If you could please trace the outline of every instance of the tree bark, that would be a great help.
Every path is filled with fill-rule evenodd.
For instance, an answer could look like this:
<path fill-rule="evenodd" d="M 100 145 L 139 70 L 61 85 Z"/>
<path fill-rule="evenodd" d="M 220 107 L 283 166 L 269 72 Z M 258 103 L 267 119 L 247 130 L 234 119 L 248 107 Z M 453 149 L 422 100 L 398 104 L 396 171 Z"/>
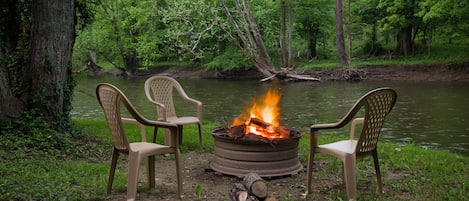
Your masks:
<path fill-rule="evenodd" d="M 31 64 L 30 68 L 31 76 L 31 86 L 28 99 L 33 102 L 32 107 L 37 107 L 44 118 L 57 125 L 57 129 L 66 122 L 63 121 L 68 121 L 68 116 L 63 116 L 70 110 L 72 89 L 70 87 L 68 78 L 71 71 L 71 60 L 74 37 L 74 0 L 53 1 L 43 0 L 34 0 L 32 4 L 31 49 Z"/>
<path fill-rule="evenodd" d="M 336 0 L 336 13 L 335 11 L 336 17 L 336 43 L 338 62 L 340 66 L 346 68 L 350 66 L 347 62 L 347 58 L 345 48 L 344 34 L 343 27 L 342 0 Z"/>
<path fill-rule="evenodd" d="M 19 85 L 23 79 L 22 77 L 24 66 L 20 64 L 14 67 L 7 67 L 11 66 L 6 59 L 2 59 L 0 63 L 0 125 L 4 124 L 8 119 L 10 117 L 16 117 L 20 116 L 26 106 L 24 101 L 20 97 L 16 97 L 12 89 L 12 85 Z M 0 37 L 0 44 L 3 44 L 0 48 L 0 58 L 5 58 L 12 57 L 17 48 L 19 37 L 20 39 L 20 28 L 21 22 L 17 16 L 19 16 L 17 5 L 17 1 L 13 0 L 4 0 L 0 6 L 0 9 L 3 11 L 0 23 L 0 33 L 2 33 L 2 37 Z M 10 69 L 14 68 L 18 69 L 18 74 L 15 74 L 16 78 L 16 81 L 11 81 L 10 75 L 11 77 Z"/>
<path fill-rule="evenodd" d="M 280 53 L 281 67 L 286 68 L 288 64 L 286 46 L 286 11 L 285 0 L 281 0 L 280 3 L 280 14 L 281 12 L 280 19 Z"/>

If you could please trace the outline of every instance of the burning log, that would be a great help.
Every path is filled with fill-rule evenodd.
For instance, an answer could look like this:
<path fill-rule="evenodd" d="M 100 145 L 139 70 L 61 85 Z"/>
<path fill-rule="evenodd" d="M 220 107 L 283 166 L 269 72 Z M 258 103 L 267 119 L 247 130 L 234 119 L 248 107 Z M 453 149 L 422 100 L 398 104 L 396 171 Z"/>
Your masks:
<path fill-rule="evenodd" d="M 230 192 L 230 197 L 231 201 L 278 201 L 275 197 L 268 195 L 268 189 L 267 184 L 258 174 L 254 173 L 248 173 L 244 178 L 242 183 L 235 183 L 232 188 Z"/>
<path fill-rule="evenodd" d="M 264 121 L 260 119 L 256 118 L 251 118 L 247 124 L 248 126 L 253 124 L 264 129 L 270 128 L 268 127 L 271 126 L 271 124 Z"/>

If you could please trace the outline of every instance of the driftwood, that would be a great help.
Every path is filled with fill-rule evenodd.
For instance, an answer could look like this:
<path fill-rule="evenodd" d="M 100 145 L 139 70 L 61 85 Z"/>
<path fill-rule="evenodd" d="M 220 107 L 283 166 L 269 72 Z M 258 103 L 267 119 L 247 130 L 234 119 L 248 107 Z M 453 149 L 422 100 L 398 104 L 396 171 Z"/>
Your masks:
<path fill-rule="evenodd" d="M 294 74 L 290 73 L 281 72 L 277 73 L 268 77 L 264 78 L 259 81 L 264 82 L 274 79 L 279 78 L 284 80 L 289 79 L 297 80 L 302 81 L 314 81 L 319 82 L 320 80 L 320 79 L 313 77 L 312 77 L 309 75 Z"/>
<path fill-rule="evenodd" d="M 230 192 L 230 196 L 231 201 L 279 201 L 275 197 L 268 195 L 268 189 L 267 184 L 258 174 L 254 173 L 248 173 L 244 178 L 242 183 L 235 183 L 232 188 Z"/>

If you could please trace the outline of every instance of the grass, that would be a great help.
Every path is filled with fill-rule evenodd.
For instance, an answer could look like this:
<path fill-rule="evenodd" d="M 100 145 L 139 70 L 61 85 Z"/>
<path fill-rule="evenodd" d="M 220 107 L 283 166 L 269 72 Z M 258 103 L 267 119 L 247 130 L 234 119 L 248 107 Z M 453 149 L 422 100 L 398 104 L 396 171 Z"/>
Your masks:
<path fill-rule="evenodd" d="M 432 46 L 431 54 L 427 53 L 425 48 L 422 48 L 411 55 L 405 56 L 395 56 L 389 59 L 385 56 L 373 57 L 361 58 L 353 57 L 351 62 L 353 67 L 364 66 L 372 66 L 376 65 L 380 66 L 393 65 L 426 65 L 447 64 L 469 62 L 469 46 L 466 44 L 456 44 L 448 45 L 436 44 Z M 303 61 L 297 61 L 295 65 L 297 66 L 301 66 L 305 68 L 323 67 L 324 68 L 335 68 L 339 67 L 336 57 L 332 57 L 327 60 L 319 60 L 311 62 Z"/>
<path fill-rule="evenodd" d="M 4 136 L 0 136 L 2 148 L 0 154 L 0 200 L 102 200 L 106 199 L 105 191 L 110 162 L 109 158 L 112 150 L 110 137 L 107 125 L 103 120 L 96 120 L 74 119 L 76 128 L 80 130 L 80 136 L 75 136 L 79 141 L 78 148 L 75 155 L 68 157 L 57 157 L 41 151 L 31 153 L 3 146 L 14 144 L 14 142 L 4 143 Z M 469 157 L 440 150 L 427 150 L 412 144 L 403 146 L 387 142 L 380 142 L 379 153 L 381 169 L 384 177 L 385 185 L 402 194 L 398 197 L 388 192 L 383 197 L 375 194 L 360 194 L 358 200 L 468 200 L 468 187 L 469 177 L 467 173 L 467 167 L 469 167 Z M 341 166 L 340 161 L 325 155 L 318 154 L 316 159 L 326 166 L 316 173 L 320 179 L 332 174 L 337 174 Z M 374 174 L 367 173 L 372 171 L 362 171 L 374 166 L 371 160 L 366 159 L 358 163 L 358 183 L 372 182 L 371 186 L 375 186 Z M 198 148 L 197 127 L 186 127 L 184 132 L 191 132 L 195 135 L 185 135 L 181 149 L 182 153 Z M 123 166 L 118 166 L 113 187 L 115 191 L 126 192 L 126 178 L 125 169 L 118 169 Z M 213 140 L 209 135 L 209 129 L 216 127 L 210 124 L 204 124 L 204 151 L 213 152 Z M 306 135 L 300 139 L 300 158 L 302 162 L 306 162 L 310 137 Z M 330 200 L 339 200 L 345 197 L 344 192 L 338 188 L 326 193 Z M 344 137 L 336 135 L 320 136 L 320 144 L 335 141 Z M 125 128 L 138 134 L 138 128 L 130 126 Z M 131 136 L 130 141 L 139 140 L 138 136 Z M 159 135 L 157 141 L 162 142 L 162 135 Z M 299 200 L 293 197 L 286 200 Z"/>

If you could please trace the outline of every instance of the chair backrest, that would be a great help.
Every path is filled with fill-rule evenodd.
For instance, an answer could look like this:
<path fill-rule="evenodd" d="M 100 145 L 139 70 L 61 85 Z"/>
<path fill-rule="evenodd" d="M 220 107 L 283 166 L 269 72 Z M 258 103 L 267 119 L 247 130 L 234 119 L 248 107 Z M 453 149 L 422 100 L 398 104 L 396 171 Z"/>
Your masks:
<path fill-rule="evenodd" d="M 397 93 L 393 89 L 389 88 L 379 88 L 369 92 L 362 97 L 357 102 L 354 107 L 359 109 L 365 106 L 364 121 L 363 128 L 357 143 L 356 152 L 357 155 L 366 154 L 376 149 L 377 144 L 381 129 L 383 125 L 385 118 L 391 111 L 396 101 L 397 97 Z"/>
<path fill-rule="evenodd" d="M 104 111 L 105 117 L 108 123 L 112 137 L 113 143 L 115 148 L 121 152 L 129 152 L 129 143 L 123 127 L 123 123 L 121 119 L 121 114 L 120 109 L 121 103 L 128 105 L 129 101 L 121 91 L 112 85 L 103 83 L 98 85 L 96 89 L 96 94 L 99 102 Z"/>
<path fill-rule="evenodd" d="M 173 97 L 173 89 L 176 89 L 178 93 L 185 93 L 181 85 L 174 79 L 170 77 L 166 76 L 153 76 L 146 80 L 145 85 L 145 92 L 148 99 L 152 98 L 152 100 L 161 104 L 165 107 L 156 107 L 158 120 L 165 120 L 170 117 L 176 117 L 176 111 L 174 106 Z"/>

